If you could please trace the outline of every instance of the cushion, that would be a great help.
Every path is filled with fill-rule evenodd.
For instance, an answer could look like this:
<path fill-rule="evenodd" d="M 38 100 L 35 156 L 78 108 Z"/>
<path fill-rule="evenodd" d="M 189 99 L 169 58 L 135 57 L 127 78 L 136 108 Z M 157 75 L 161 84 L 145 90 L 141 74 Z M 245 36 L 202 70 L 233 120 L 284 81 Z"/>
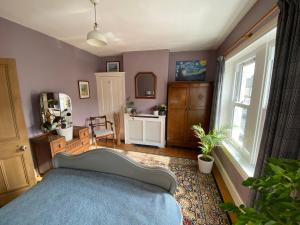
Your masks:
<path fill-rule="evenodd" d="M 104 129 L 102 130 L 95 130 L 94 133 L 96 137 L 98 137 L 110 135 L 114 134 L 115 133 L 111 130 Z"/>

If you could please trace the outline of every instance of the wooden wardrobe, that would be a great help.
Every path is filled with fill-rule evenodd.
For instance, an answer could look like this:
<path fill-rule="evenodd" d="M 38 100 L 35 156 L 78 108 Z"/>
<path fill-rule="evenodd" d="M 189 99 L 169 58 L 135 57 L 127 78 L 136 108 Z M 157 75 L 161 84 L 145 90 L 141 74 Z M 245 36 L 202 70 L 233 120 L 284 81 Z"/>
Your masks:
<path fill-rule="evenodd" d="M 207 132 L 209 128 L 210 116 L 213 91 L 213 82 L 172 82 L 168 84 L 168 102 L 167 125 L 167 145 L 171 146 L 192 147 L 197 147 L 199 140 L 195 137 L 193 132 L 191 129 L 192 125 L 200 123 L 204 128 Z"/>

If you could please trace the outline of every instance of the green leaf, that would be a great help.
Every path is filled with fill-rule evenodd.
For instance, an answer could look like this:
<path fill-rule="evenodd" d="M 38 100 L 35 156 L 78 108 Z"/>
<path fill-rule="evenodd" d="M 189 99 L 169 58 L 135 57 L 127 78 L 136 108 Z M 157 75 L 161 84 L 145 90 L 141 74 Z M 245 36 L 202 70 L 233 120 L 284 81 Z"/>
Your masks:
<path fill-rule="evenodd" d="M 236 206 L 232 203 L 221 203 L 220 205 L 219 203 L 220 208 L 226 211 L 232 212 L 238 214 L 241 212 L 239 208 L 239 207 Z"/>
<path fill-rule="evenodd" d="M 279 224 L 275 221 L 268 221 L 268 222 L 263 225 L 272 225 Z"/>
<path fill-rule="evenodd" d="M 296 173 L 295 179 L 300 179 L 300 168 L 299 168 Z"/>
<path fill-rule="evenodd" d="M 219 146 L 224 139 L 228 136 L 227 132 L 228 128 L 224 127 L 219 130 L 215 130 L 215 129 L 210 131 L 206 134 L 200 123 L 199 124 L 193 125 L 191 129 L 193 130 L 196 137 L 200 139 L 201 143 L 200 142 L 200 147 L 202 151 L 202 153 L 206 155 L 210 155 L 214 149 L 214 147 Z"/>
<path fill-rule="evenodd" d="M 242 183 L 244 186 L 248 186 L 248 187 L 253 185 L 253 183 L 257 180 L 255 178 L 249 177 L 249 178 L 242 182 Z"/>
<path fill-rule="evenodd" d="M 268 164 L 268 165 L 272 171 L 276 174 L 282 174 L 286 171 L 285 170 L 278 166 L 271 163 Z"/>
<path fill-rule="evenodd" d="M 243 182 L 243 185 L 258 191 L 260 195 L 260 199 L 255 203 L 258 208 L 248 208 L 242 205 L 238 207 L 237 206 L 227 205 L 226 211 L 230 211 L 236 214 L 238 219 L 236 224 L 239 225 L 251 224 L 256 225 L 300 225 L 300 214 L 299 216 L 300 208 L 300 160 L 276 159 L 268 159 L 268 162 L 264 176 L 256 178 L 249 178 Z"/>

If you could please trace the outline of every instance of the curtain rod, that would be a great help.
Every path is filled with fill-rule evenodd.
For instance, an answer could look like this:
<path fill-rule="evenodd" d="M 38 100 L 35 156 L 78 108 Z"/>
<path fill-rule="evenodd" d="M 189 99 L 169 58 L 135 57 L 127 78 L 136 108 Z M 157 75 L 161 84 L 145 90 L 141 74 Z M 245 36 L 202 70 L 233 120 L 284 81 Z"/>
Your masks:
<path fill-rule="evenodd" d="M 277 5 L 276 4 L 273 8 L 260 19 L 244 34 L 235 42 L 234 42 L 232 46 L 227 49 L 224 54 L 224 56 L 226 56 L 231 52 L 243 42 L 253 36 L 255 29 L 259 27 L 263 22 L 274 14 L 278 12 L 279 9 Z"/>

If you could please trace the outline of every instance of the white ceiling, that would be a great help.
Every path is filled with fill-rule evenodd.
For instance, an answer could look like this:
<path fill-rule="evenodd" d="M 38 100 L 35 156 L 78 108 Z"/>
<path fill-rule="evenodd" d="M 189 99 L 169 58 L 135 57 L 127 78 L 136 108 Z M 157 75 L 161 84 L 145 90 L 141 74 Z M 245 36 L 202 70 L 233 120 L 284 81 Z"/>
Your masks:
<path fill-rule="evenodd" d="M 93 21 L 93 7 L 89 0 L 0 0 L 0 16 L 51 36 L 94 54 L 99 56 L 116 55 L 123 52 L 143 50 L 166 49 L 172 51 L 201 50 L 216 49 L 220 44 L 257 0 L 101 0 L 97 7 L 97 16 L 100 23 L 100 30 L 107 36 L 109 44 L 103 48 L 92 47 L 86 44 L 86 34 L 92 29 Z"/>

